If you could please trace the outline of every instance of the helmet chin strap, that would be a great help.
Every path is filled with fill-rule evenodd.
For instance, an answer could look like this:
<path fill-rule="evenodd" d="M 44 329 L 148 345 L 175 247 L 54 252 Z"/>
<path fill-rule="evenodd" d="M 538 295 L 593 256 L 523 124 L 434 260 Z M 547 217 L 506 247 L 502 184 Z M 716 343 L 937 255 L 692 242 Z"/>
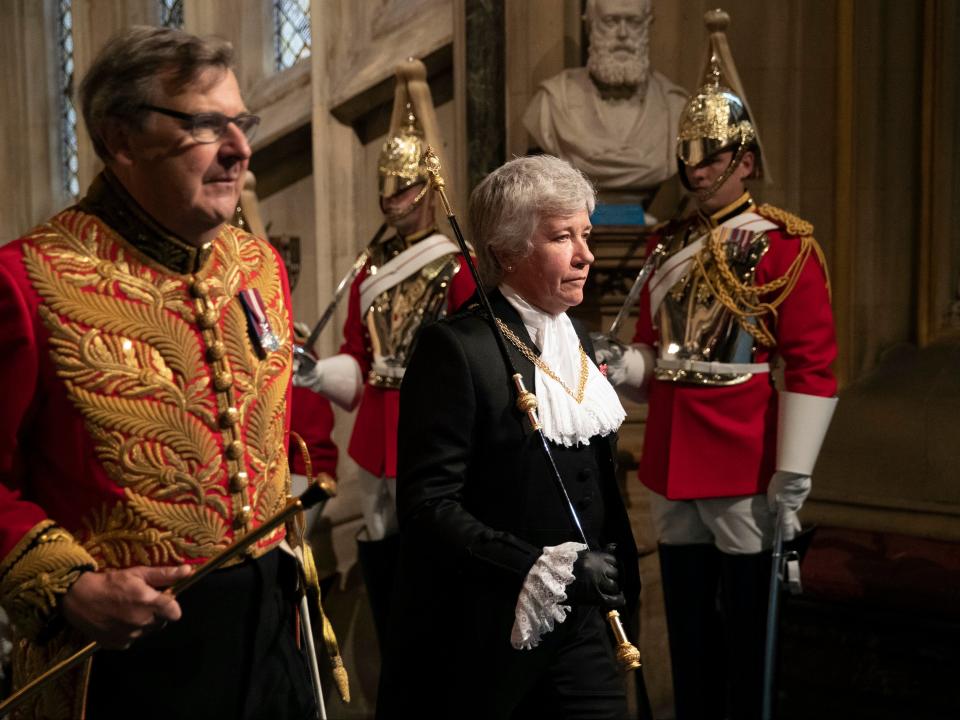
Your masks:
<path fill-rule="evenodd" d="M 712 183 L 710 187 L 702 191 L 694 191 L 697 198 L 698 202 L 702 203 L 710 199 L 724 184 L 732 175 L 741 162 L 747 145 L 741 140 L 738 148 L 724 172 Z"/>
<path fill-rule="evenodd" d="M 383 210 L 383 198 L 381 197 L 380 201 L 381 209 L 385 216 L 385 218 L 390 225 L 394 225 L 397 221 L 402 219 L 412 213 L 423 201 L 429 188 L 429 183 L 424 183 L 422 189 L 406 208 L 397 212 L 387 212 Z"/>

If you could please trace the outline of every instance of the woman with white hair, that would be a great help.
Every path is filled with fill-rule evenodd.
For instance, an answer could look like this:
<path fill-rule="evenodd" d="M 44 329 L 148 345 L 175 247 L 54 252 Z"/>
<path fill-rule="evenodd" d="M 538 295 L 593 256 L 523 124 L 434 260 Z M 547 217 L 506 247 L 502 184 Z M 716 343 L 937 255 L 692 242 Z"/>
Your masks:
<path fill-rule="evenodd" d="M 607 608 L 634 605 L 640 589 L 636 548 L 614 477 L 615 436 L 625 414 L 616 395 L 594 362 L 588 335 L 565 312 L 580 303 L 593 256 L 588 244 L 595 192 L 583 175 L 563 160 L 544 155 L 514 159 L 490 174 L 472 193 L 470 212 L 471 233 L 483 282 L 515 366 L 539 401 L 540 418 L 558 469 L 590 545 L 582 545 L 539 442 L 516 403 L 513 384 L 488 319 L 477 302 L 468 302 L 463 313 L 423 329 L 401 387 L 398 469 L 398 505 L 402 542 L 400 583 L 378 707 L 378 717 L 579 718 L 625 718 L 625 681 L 616 664 L 612 639 L 603 619 Z"/>

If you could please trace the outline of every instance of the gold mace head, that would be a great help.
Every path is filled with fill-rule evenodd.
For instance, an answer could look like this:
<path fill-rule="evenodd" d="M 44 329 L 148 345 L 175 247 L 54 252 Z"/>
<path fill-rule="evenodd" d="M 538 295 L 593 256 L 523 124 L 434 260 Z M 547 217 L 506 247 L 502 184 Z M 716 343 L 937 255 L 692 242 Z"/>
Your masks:
<path fill-rule="evenodd" d="M 430 145 L 428 145 L 421 159 L 421 166 L 429 176 L 431 183 L 435 189 L 442 189 L 445 184 L 443 179 L 440 174 L 441 166 L 439 158 Z"/>

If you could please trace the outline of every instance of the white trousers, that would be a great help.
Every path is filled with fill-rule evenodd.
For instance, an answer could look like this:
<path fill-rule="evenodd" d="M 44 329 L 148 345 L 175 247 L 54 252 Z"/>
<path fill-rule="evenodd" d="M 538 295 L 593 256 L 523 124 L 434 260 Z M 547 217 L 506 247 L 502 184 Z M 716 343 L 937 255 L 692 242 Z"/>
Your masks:
<path fill-rule="evenodd" d="M 361 490 L 361 508 L 366 530 L 366 540 L 374 541 L 383 539 L 399 532 L 398 520 L 396 506 L 396 478 L 378 477 L 360 467 L 358 478 Z"/>
<path fill-rule="evenodd" d="M 700 544 L 713 544 L 722 552 L 730 554 L 754 554 L 770 548 L 772 544 L 776 515 L 769 510 L 766 495 L 756 495 L 676 501 L 669 500 L 656 493 L 650 493 L 651 512 L 659 543 L 675 545 Z"/>

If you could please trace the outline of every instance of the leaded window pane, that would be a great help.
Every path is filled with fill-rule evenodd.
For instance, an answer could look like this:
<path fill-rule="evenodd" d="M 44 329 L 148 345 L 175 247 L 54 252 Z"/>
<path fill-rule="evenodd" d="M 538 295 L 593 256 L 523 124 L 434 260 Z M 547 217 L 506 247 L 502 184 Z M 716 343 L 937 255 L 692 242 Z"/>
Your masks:
<path fill-rule="evenodd" d="M 160 0 L 161 20 L 161 25 L 165 27 L 176 28 L 183 28 L 184 24 L 184 11 L 183 0 Z"/>
<path fill-rule="evenodd" d="M 311 35 L 310 30 L 310 0 L 274 0 L 276 70 L 283 70 L 292 66 L 300 59 L 310 56 Z"/>
<path fill-rule="evenodd" d="M 74 69 L 74 57 L 72 0 L 59 0 L 58 11 L 58 69 L 60 112 L 60 136 L 62 179 L 65 190 L 73 198 L 79 198 L 79 169 L 77 127 L 77 114 L 73 99 Z"/>

